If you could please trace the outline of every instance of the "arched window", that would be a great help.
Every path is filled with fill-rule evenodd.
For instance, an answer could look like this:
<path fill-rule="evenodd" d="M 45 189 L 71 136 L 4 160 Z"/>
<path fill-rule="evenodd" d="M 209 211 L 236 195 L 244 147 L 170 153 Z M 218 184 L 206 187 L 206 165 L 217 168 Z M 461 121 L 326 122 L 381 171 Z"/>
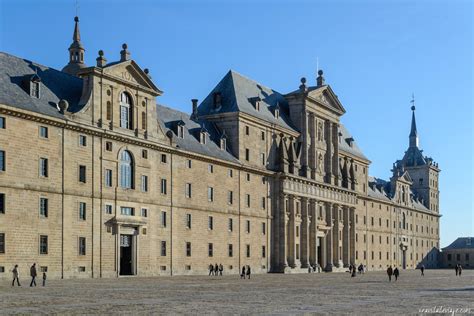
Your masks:
<path fill-rule="evenodd" d="M 122 188 L 130 189 L 133 188 L 134 167 L 133 160 L 131 154 L 127 151 L 125 150 L 121 153 L 120 158 L 120 183 Z"/>
<path fill-rule="evenodd" d="M 133 129 L 133 123 L 132 125 L 133 118 L 133 114 L 132 101 L 130 95 L 124 92 L 120 95 L 120 127 L 129 129 Z"/>

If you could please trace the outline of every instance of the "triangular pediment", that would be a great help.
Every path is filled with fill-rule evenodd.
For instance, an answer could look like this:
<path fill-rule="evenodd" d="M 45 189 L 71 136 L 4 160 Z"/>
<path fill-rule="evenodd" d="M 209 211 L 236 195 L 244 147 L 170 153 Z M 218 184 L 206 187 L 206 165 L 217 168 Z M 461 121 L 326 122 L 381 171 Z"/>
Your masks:
<path fill-rule="evenodd" d="M 402 175 L 399 178 L 398 176 L 398 180 L 410 183 L 414 182 L 412 180 L 412 179 L 409 174 L 408 171 L 404 171 Z"/>
<path fill-rule="evenodd" d="M 104 73 L 115 77 L 135 85 L 137 84 L 148 90 L 154 91 L 157 95 L 161 95 L 162 91 L 158 88 L 148 76 L 132 59 L 128 61 L 120 62 L 107 65 L 104 69 Z"/>
<path fill-rule="evenodd" d="M 313 90 L 308 92 L 308 97 L 319 104 L 325 107 L 329 110 L 338 113 L 340 116 L 346 112 L 344 108 L 335 94 L 329 85 L 326 85 Z"/>

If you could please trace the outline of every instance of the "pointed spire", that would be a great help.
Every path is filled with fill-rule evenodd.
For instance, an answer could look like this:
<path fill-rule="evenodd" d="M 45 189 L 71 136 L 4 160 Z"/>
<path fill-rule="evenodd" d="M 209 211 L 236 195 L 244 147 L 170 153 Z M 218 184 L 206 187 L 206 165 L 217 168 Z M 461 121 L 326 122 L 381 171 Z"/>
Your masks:
<path fill-rule="evenodd" d="M 409 147 L 418 147 L 419 143 L 419 139 L 418 138 L 416 125 L 415 112 L 415 105 L 414 95 L 413 95 L 411 103 L 412 103 L 412 108 L 411 106 L 412 114 L 411 129 L 409 137 Z"/>
<path fill-rule="evenodd" d="M 74 18 L 75 24 L 73 35 L 73 41 L 70 46 L 68 50 L 69 50 L 69 63 L 61 70 L 72 75 L 76 75 L 81 69 L 86 67 L 84 60 L 84 54 L 85 50 L 81 42 L 79 26 L 79 19 L 77 16 Z"/>

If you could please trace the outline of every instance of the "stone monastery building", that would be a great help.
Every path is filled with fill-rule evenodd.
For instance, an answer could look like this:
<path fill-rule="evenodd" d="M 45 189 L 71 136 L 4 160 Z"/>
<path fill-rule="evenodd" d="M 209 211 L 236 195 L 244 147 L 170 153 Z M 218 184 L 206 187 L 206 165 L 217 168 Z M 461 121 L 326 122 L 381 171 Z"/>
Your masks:
<path fill-rule="evenodd" d="M 330 86 L 326 84 L 321 69 L 315 87 L 302 80 L 299 89 L 286 93 L 280 93 L 230 70 L 201 103 L 193 98 L 191 115 L 158 104 L 162 92 L 152 80 L 148 70 L 139 67 L 124 44 L 118 61 L 108 62 L 100 50 L 96 65 L 88 66 L 84 63 L 85 50 L 80 38 L 79 20 L 76 16 L 68 64 L 60 71 L 5 53 L 0 53 L 0 278 L 10 278 L 10 270 L 17 263 L 24 274 L 33 261 L 52 278 L 176 275 L 207 273 L 209 264 L 222 263 L 226 274 L 237 274 L 243 265 L 250 265 L 253 272 L 306 272 L 308 265 L 317 265 L 327 271 L 341 271 L 350 264 L 365 264 L 369 269 L 386 269 L 387 265 L 413 269 L 422 262 L 427 267 L 436 266 L 439 243 L 439 166 L 419 149 L 414 106 L 408 148 L 401 159 L 394 163 L 392 177 L 387 181 L 368 176 L 370 161 L 359 148 L 354 138 L 340 121 L 345 109 Z"/>

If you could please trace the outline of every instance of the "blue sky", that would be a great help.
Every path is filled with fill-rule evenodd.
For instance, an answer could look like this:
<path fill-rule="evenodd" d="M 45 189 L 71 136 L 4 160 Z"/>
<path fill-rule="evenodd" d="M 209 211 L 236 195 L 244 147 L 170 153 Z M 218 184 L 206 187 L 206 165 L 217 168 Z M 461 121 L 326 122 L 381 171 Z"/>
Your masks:
<path fill-rule="evenodd" d="M 473 161 L 473 5 L 469 0 L 433 1 L 147 1 L 81 1 L 79 5 L 80 27 L 88 65 L 93 65 L 99 49 L 104 50 L 108 61 L 118 60 L 122 43 L 127 43 L 133 59 L 142 67 L 150 69 L 154 82 L 165 92 L 158 102 L 189 112 L 192 98 L 203 99 L 230 68 L 282 93 L 296 89 L 304 75 L 311 86 L 315 84 L 317 59 L 325 74 L 326 82 L 330 84 L 347 110 L 342 120 L 371 161 L 370 175 L 388 179 L 393 161 L 401 158 L 407 148 L 411 114 L 410 107 L 411 94 L 415 93 L 417 122 L 420 144 L 426 155 L 434 157 L 442 170 L 440 180 L 441 218 L 441 245 L 446 246 L 458 236 L 474 236 L 473 195 L 474 166 Z M 0 50 L 55 68 L 61 69 L 67 62 L 76 9 L 74 0 L 56 1 L 14 1 L 0 0 Z"/>

